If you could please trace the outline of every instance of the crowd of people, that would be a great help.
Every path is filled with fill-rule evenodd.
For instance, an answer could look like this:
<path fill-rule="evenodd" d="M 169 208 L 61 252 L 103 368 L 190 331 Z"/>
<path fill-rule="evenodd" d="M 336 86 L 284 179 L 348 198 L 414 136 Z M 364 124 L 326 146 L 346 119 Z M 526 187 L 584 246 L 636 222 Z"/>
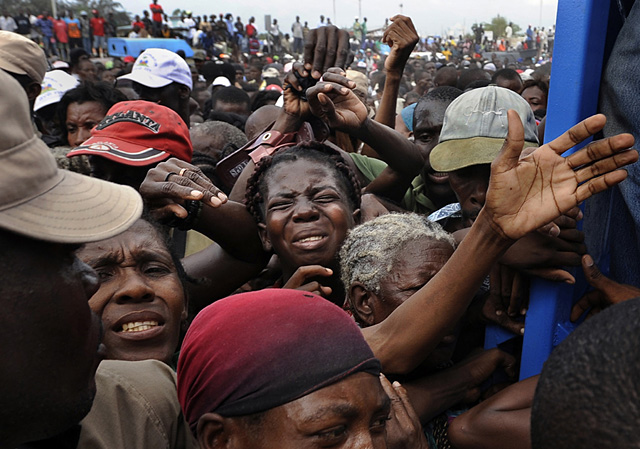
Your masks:
<path fill-rule="evenodd" d="M 182 19 L 188 28 L 216 34 L 234 49 L 220 58 L 209 47 L 196 48 L 193 58 L 161 48 L 148 48 L 136 58 L 108 58 L 101 52 L 110 22 L 94 10 L 88 47 L 84 43 L 85 18 L 59 17 L 74 40 L 63 46 L 47 13 L 10 30 L 0 23 L 0 121 L 4 138 L 0 140 L 0 262 L 4 275 L 0 290 L 0 353 L 6 361 L 0 368 L 0 447 L 137 448 L 528 448 L 635 447 L 637 359 L 640 285 L 624 285 L 602 275 L 585 245 L 580 205 L 593 196 L 629 182 L 625 168 L 639 159 L 631 133 L 606 133 L 604 115 L 590 116 L 550 142 L 543 143 L 551 65 L 481 54 L 482 41 L 421 40 L 409 16 L 392 16 L 381 40 L 389 54 L 367 43 L 367 21 L 356 19 L 352 30 L 340 30 L 323 17 L 312 30 L 297 17 L 288 51 L 274 18 L 268 52 L 250 50 L 254 18 L 245 26 L 230 15 L 195 20 L 189 12 Z M 575 283 L 573 267 L 581 267 L 593 289 L 573 306 L 571 321 L 585 323 L 554 351 L 542 374 L 517 382 L 531 280 Z M 137 15 L 131 31 L 160 37 L 167 27 L 156 0 L 141 20 Z M 484 328 L 496 324 L 512 334 L 509 345 L 484 351 Z M 599 138 L 565 158 L 561 154 L 595 135 Z"/>

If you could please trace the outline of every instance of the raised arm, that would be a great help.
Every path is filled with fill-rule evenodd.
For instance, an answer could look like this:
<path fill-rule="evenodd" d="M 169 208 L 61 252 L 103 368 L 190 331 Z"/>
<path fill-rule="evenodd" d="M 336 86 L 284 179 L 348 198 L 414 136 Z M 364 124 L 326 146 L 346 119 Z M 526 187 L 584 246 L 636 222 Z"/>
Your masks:
<path fill-rule="evenodd" d="M 394 129 L 396 113 L 396 105 L 404 68 L 409 58 L 419 39 L 418 35 L 410 18 L 402 15 L 397 15 L 389 19 L 393 22 L 385 31 L 382 41 L 390 46 L 391 50 L 384 63 L 386 78 L 382 99 L 376 113 L 375 121 Z M 369 156 L 379 158 L 378 153 L 367 144 L 361 153 Z"/>
<path fill-rule="evenodd" d="M 284 134 L 297 132 L 310 115 L 309 104 L 304 96 L 305 86 L 315 84 L 329 67 L 345 67 L 349 54 L 349 37 L 347 32 L 334 26 L 328 26 L 311 30 L 307 38 L 304 50 L 304 64 L 295 63 L 292 71 L 286 74 L 284 82 L 284 104 L 271 130 Z M 243 201 L 246 190 L 246 183 L 255 169 L 254 161 L 249 161 L 230 193 L 230 199 L 239 202 Z"/>
<path fill-rule="evenodd" d="M 492 164 L 490 181 L 485 205 L 466 237 L 440 272 L 426 285 L 394 311 L 389 317 L 379 324 L 363 329 L 363 334 L 382 364 L 384 372 L 405 373 L 412 371 L 435 347 L 453 323 L 459 320 L 491 267 L 514 241 L 552 221 L 592 195 L 613 186 L 626 178 L 626 171 L 617 169 L 638 160 L 637 150 L 623 151 L 633 145 L 633 137 L 626 133 L 592 143 L 564 159 L 561 154 L 602 129 L 606 120 L 602 115 L 592 116 L 575 126 L 553 141 L 520 158 L 524 143 L 523 127 L 515 110 L 508 112 L 509 132 L 500 154 Z"/>
<path fill-rule="evenodd" d="M 255 221 L 243 204 L 227 200 L 226 195 L 222 192 L 203 174 L 199 168 L 181 160 L 171 158 L 150 170 L 140 188 L 140 192 L 154 216 L 162 222 L 167 222 L 173 218 L 184 219 L 189 216 L 185 201 L 196 201 L 201 204 L 199 218 L 192 221 L 191 227 L 207 236 L 216 242 L 232 256 L 242 261 L 262 264 L 266 264 L 268 257 L 263 250 Z"/>
<path fill-rule="evenodd" d="M 403 176 L 413 179 L 420 171 L 424 165 L 424 159 L 417 146 L 393 129 L 369 119 L 365 107 L 351 90 L 356 85 L 345 77 L 346 73 L 338 69 L 333 69 L 323 75 L 323 81 L 306 91 L 312 113 L 326 122 L 332 128 L 352 134 L 372 147 L 391 168 Z"/>

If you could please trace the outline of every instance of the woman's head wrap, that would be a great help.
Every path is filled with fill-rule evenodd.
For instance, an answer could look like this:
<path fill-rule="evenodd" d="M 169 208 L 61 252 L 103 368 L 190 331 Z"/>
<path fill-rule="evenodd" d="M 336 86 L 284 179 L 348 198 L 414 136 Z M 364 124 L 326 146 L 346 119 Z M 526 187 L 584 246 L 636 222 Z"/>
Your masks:
<path fill-rule="evenodd" d="M 227 417 L 251 415 L 283 405 L 359 372 L 366 372 L 377 376 L 380 371 L 380 364 L 373 354 L 354 321 L 341 309 L 323 298 L 303 291 L 280 289 L 269 289 L 232 296 L 218 301 L 203 310 L 194 320 L 183 342 L 178 364 L 178 397 L 185 416 L 194 434 L 199 418 L 205 413 L 214 412 Z"/>

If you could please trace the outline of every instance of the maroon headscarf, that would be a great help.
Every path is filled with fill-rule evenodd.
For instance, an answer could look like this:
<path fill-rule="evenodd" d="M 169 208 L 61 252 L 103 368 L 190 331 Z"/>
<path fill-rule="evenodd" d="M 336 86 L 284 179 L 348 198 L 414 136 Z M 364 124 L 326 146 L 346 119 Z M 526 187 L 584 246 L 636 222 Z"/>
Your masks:
<path fill-rule="evenodd" d="M 268 410 L 292 401 L 358 372 L 366 372 L 377 376 L 380 371 L 380 364 L 373 354 L 354 321 L 341 309 L 321 297 L 303 291 L 280 289 L 268 289 L 232 296 L 218 301 L 201 311 L 194 320 L 183 342 L 178 364 L 178 397 L 185 416 L 194 434 L 199 418 L 205 413 L 214 412 L 227 417 L 248 415 Z"/>

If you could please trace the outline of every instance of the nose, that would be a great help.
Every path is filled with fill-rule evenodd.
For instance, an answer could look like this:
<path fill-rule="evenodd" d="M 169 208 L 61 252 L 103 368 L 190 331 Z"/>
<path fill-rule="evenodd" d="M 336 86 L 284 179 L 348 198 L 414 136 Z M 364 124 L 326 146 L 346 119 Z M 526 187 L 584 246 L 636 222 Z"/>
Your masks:
<path fill-rule="evenodd" d="M 129 302 L 149 302 L 153 300 L 155 295 L 153 290 L 146 281 L 146 279 L 133 268 L 129 267 L 123 270 L 121 282 L 115 296 L 115 300 L 120 303 Z"/>
<path fill-rule="evenodd" d="M 74 143 L 76 147 L 80 145 L 90 138 L 91 137 L 90 130 L 85 128 L 86 127 L 79 127 L 76 134 Z"/>
<path fill-rule="evenodd" d="M 486 193 L 488 188 L 488 184 L 484 182 L 476 182 L 470 197 L 470 201 L 473 206 L 479 211 L 484 205 L 486 200 Z"/>
<path fill-rule="evenodd" d="M 386 445 L 384 445 L 385 439 L 384 437 L 378 437 L 371 434 L 371 431 L 367 430 L 360 433 L 357 437 L 353 447 L 357 449 L 379 449 L 386 448 Z"/>
<path fill-rule="evenodd" d="M 317 209 L 315 204 L 311 201 L 305 198 L 299 199 L 296 203 L 293 214 L 293 222 L 301 222 L 314 221 L 318 219 L 319 213 Z"/>

